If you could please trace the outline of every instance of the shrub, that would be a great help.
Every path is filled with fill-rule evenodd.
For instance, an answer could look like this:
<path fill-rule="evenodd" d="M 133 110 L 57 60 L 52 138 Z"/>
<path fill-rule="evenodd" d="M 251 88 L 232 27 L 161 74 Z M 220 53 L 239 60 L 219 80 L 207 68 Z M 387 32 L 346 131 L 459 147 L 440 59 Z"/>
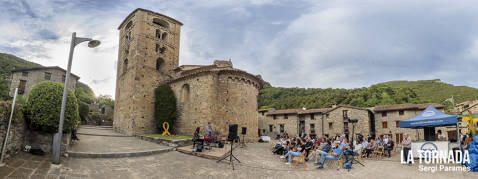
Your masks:
<path fill-rule="evenodd" d="M 169 132 L 172 133 L 174 132 L 174 122 L 176 121 L 177 117 L 177 108 L 176 103 L 177 103 L 175 95 L 170 86 L 166 84 L 162 85 L 161 85 L 155 89 L 155 107 L 154 116 L 156 123 L 156 125 L 160 132 L 161 133 L 164 131 L 163 126 L 164 121 L 169 123 Z"/>
<path fill-rule="evenodd" d="M 89 110 L 89 105 L 86 103 L 80 100 L 78 100 L 78 105 L 79 115 L 82 120 L 83 120 L 88 116 Z"/>
<path fill-rule="evenodd" d="M 63 89 L 63 84 L 56 82 L 41 82 L 33 87 L 29 94 L 25 112 L 28 120 L 33 126 L 38 127 L 42 130 L 48 132 L 56 133 L 58 131 L 58 127 L 60 115 L 62 97 Z M 77 100 L 74 94 L 68 89 L 67 96 L 67 100 L 65 112 L 63 130 L 65 132 L 69 132 L 76 128 L 79 121 L 79 117 Z"/>

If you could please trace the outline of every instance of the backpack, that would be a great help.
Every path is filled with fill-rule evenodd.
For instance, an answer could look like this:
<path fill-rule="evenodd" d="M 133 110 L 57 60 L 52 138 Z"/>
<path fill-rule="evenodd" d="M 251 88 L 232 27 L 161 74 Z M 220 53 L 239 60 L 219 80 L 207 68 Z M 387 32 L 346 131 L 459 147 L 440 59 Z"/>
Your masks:
<path fill-rule="evenodd" d="M 344 168 L 346 169 L 350 169 L 351 167 L 351 162 L 347 162 L 345 163 L 344 164 Z"/>

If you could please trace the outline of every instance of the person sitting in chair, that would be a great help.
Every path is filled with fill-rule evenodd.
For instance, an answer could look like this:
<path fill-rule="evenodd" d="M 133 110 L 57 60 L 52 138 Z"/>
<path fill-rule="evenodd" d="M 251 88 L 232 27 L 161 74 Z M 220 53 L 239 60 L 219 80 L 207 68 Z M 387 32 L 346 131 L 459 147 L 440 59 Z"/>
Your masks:
<path fill-rule="evenodd" d="M 338 159 L 343 151 L 343 150 L 340 146 L 340 142 L 336 142 L 338 141 L 334 142 L 335 148 L 332 153 L 328 153 L 323 155 L 322 154 L 318 163 L 314 163 L 314 164 L 319 165 L 319 169 L 323 168 L 324 162 L 326 160 L 338 160 Z"/>
<path fill-rule="evenodd" d="M 325 145 L 321 148 L 319 148 L 314 151 L 315 153 L 315 162 L 316 164 L 321 155 L 329 153 L 330 149 L 332 148 L 331 143 L 332 142 L 328 141 L 323 143 L 325 143 Z"/>
<path fill-rule="evenodd" d="M 389 159 L 391 156 L 391 149 L 392 151 L 394 147 L 394 143 L 393 140 L 390 140 L 390 142 L 389 140 L 385 146 L 384 150 L 387 152 L 388 156 Z"/>
<path fill-rule="evenodd" d="M 287 158 L 288 160 L 289 161 L 285 164 L 291 164 L 292 160 L 292 157 L 297 157 L 301 156 L 301 152 L 299 152 L 303 149 L 300 147 L 296 147 L 298 148 L 295 148 L 292 150 L 288 152 L 286 152 L 288 153 L 284 156 L 279 157 L 282 159 Z"/>

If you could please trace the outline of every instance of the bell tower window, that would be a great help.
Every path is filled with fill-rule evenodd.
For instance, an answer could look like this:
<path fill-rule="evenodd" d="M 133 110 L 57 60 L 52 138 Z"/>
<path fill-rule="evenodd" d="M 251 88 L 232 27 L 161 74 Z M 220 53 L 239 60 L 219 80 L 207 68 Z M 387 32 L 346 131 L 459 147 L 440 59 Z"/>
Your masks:
<path fill-rule="evenodd" d="M 168 29 L 169 27 L 169 23 L 165 21 L 158 18 L 154 18 L 153 21 L 153 23 L 164 28 Z"/>
<path fill-rule="evenodd" d="M 163 41 L 167 41 L 167 35 L 168 35 L 165 31 L 163 34 L 162 32 L 162 37 L 161 38 Z"/>
<path fill-rule="evenodd" d="M 156 29 L 156 36 L 155 34 L 156 38 L 161 39 L 161 31 L 158 29 Z"/>
<path fill-rule="evenodd" d="M 164 62 L 165 61 L 161 58 L 158 58 L 156 61 L 156 70 L 159 71 L 161 67 Z"/>
<path fill-rule="evenodd" d="M 123 74 L 127 72 L 126 71 L 128 66 L 128 61 L 127 57 L 124 61 L 123 66 Z"/>
<path fill-rule="evenodd" d="M 181 91 L 181 96 L 180 100 L 181 99 L 180 101 L 184 103 L 185 102 L 188 100 L 189 96 L 190 88 L 188 84 L 184 84 Z"/>

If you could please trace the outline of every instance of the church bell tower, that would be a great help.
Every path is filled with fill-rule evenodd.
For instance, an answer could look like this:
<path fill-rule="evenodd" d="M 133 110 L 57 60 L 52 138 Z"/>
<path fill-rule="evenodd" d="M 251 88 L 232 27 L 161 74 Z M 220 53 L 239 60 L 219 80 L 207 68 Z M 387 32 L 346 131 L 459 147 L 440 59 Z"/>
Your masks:
<path fill-rule="evenodd" d="M 174 76 L 173 71 L 179 65 L 179 55 L 180 33 L 182 23 L 172 18 L 149 10 L 138 8 L 131 13 L 121 24 L 118 28 L 120 36 L 118 54 L 115 103 L 114 124 L 114 129 L 129 135 L 156 132 L 156 126 L 154 120 L 154 89 L 160 84 L 165 82 Z"/>

